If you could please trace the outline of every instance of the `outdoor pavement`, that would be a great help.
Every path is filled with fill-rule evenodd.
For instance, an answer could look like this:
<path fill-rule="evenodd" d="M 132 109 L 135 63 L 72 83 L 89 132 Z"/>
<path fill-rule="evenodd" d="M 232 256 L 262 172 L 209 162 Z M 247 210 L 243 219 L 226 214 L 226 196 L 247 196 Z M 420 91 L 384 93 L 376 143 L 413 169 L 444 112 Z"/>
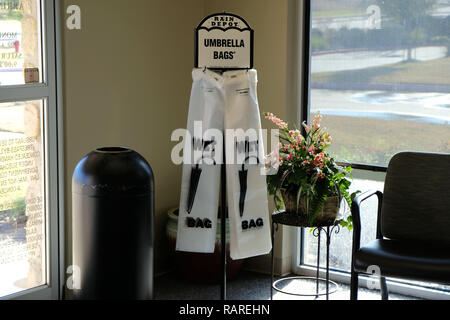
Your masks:
<path fill-rule="evenodd" d="M 12 224 L 4 221 L 4 220 L 0 215 L 0 296 L 8 295 L 23 290 L 27 288 L 28 258 L 26 249 L 25 228 L 17 228 Z M 6 262 L 2 260 L 6 258 Z"/>
<path fill-rule="evenodd" d="M 376 67 L 398 63 L 407 60 L 407 49 L 401 49 L 399 50 L 369 51 L 363 51 L 357 50 L 349 52 L 340 52 L 317 55 L 313 55 L 311 66 L 311 73 L 332 72 L 354 70 L 362 69 L 372 67 Z M 430 47 L 420 47 L 412 49 L 412 58 L 419 61 L 429 61 L 445 57 L 447 53 L 446 47 Z"/>
<path fill-rule="evenodd" d="M 311 112 L 321 111 L 322 114 L 352 116 L 356 117 L 365 115 L 360 113 L 370 113 L 377 114 L 384 119 L 389 119 L 394 115 L 404 117 L 413 116 L 423 119 L 415 119 L 425 122 L 432 122 L 446 124 L 450 124 L 450 93 L 409 93 L 395 92 L 373 91 L 330 90 L 322 89 L 311 89 Z"/>

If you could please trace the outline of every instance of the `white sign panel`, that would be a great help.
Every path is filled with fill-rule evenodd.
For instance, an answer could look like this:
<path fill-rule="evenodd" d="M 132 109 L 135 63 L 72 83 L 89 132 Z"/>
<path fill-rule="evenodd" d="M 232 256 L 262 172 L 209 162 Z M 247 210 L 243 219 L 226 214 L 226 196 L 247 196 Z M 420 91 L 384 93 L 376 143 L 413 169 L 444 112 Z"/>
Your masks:
<path fill-rule="evenodd" d="M 196 31 L 196 67 L 201 68 L 234 69 L 253 68 L 253 31 L 245 21 L 239 16 L 227 13 L 210 15 L 201 22 Z"/>

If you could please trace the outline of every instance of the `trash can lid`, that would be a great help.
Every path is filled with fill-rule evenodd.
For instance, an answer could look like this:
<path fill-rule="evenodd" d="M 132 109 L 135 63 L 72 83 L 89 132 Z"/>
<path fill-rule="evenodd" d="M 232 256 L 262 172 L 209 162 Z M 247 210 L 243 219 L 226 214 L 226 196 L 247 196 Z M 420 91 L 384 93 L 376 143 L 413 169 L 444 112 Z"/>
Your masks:
<path fill-rule="evenodd" d="M 105 148 L 99 148 L 91 152 L 82 159 L 75 168 L 72 181 L 72 192 L 89 196 L 113 196 L 117 197 L 142 195 L 150 193 L 154 191 L 154 178 L 152 169 L 144 157 L 135 151 L 128 148 L 118 147 L 107 147 Z"/>

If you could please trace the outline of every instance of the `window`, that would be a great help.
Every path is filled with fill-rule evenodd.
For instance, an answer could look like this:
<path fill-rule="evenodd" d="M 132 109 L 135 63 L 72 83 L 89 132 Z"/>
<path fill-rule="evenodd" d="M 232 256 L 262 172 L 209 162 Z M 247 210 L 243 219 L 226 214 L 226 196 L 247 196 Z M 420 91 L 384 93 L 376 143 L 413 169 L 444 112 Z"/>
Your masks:
<path fill-rule="evenodd" d="M 310 94 L 312 114 L 319 111 L 324 115 L 324 122 L 333 134 L 335 142 L 331 150 L 340 160 L 352 163 L 386 166 L 393 155 L 399 151 L 410 150 L 450 152 L 449 130 L 450 120 L 450 13 L 450 1 L 408 0 L 380 1 L 374 0 L 312 0 L 311 59 Z"/>
<path fill-rule="evenodd" d="M 59 257 L 58 232 L 57 136 L 55 31 L 54 2 L 45 0 L 0 0 L 0 298 L 58 298 L 59 276 L 58 261 Z"/>
<path fill-rule="evenodd" d="M 0 3 L 0 86 L 25 84 L 31 81 L 42 82 L 42 59 L 41 36 L 41 8 L 37 1 L 3 0 Z M 25 70 L 27 73 L 33 69 L 36 69 L 36 78 L 28 76 L 28 79 L 24 74 Z"/>
<path fill-rule="evenodd" d="M 358 190 L 383 189 L 384 172 L 391 157 L 398 152 L 408 150 L 450 153 L 450 44 L 450 0 L 312 0 L 307 3 L 311 10 L 307 15 L 310 23 L 305 32 L 309 32 L 309 110 L 303 113 L 311 117 L 318 112 L 322 113 L 324 126 L 328 127 L 334 141 L 330 150 L 339 161 L 355 166 L 353 189 Z M 333 239 L 330 254 L 330 265 L 333 269 L 346 272 L 350 271 L 351 233 L 342 229 Z M 302 256 L 299 262 L 304 266 L 315 266 L 317 240 L 306 232 L 302 235 Z M 363 243 L 375 238 L 376 200 L 366 204 L 367 215 L 363 213 Z M 419 285 L 449 291 L 450 287 L 427 284 Z"/>

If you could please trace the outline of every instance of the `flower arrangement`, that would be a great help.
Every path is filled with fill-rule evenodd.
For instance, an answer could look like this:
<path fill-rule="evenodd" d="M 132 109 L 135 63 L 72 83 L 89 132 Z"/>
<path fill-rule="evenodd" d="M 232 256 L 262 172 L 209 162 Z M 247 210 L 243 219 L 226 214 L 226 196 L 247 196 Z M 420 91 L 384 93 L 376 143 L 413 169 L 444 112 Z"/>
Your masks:
<path fill-rule="evenodd" d="M 340 203 L 344 198 L 349 207 L 356 193 L 349 194 L 351 167 L 340 167 L 326 150 L 332 144 L 333 140 L 326 128 L 321 127 L 322 115 L 318 113 L 311 124 L 302 123 L 305 133 L 305 137 L 298 128 L 290 129 L 288 124 L 271 113 L 265 113 L 265 118 L 273 122 L 279 129 L 279 148 L 266 157 L 266 166 L 276 174 L 267 176 L 268 192 L 273 195 L 277 210 L 280 210 L 283 200 L 288 212 L 287 197 L 291 204 L 290 209 L 307 216 L 309 225 L 314 226 L 316 219 L 327 203 L 334 197 L 336 205 L 335 213 L 337 217 Z M 351 214 L 347 219 L 341 221 L 341 225 L 351 230 L 352 226 Z M 283 199 L 280 198 L 279 193 L 283 194 Z M 291 207 L 294 201 L 294 208 Z"/>

